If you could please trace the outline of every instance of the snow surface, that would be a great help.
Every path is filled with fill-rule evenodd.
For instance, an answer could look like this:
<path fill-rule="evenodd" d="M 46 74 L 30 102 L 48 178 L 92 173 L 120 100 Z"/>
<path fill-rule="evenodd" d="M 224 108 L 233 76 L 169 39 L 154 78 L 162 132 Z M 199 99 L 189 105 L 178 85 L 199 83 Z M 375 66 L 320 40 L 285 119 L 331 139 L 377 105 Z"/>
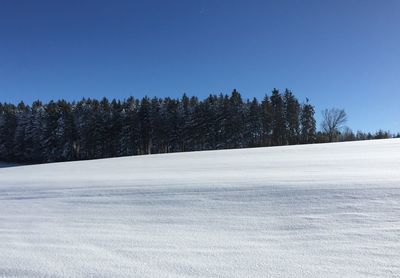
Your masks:
<path fill-rule="evenodd" d="M 5 168 L 0 168 L 0 277 L 400 277 L 400 139 L 370 141 L 186 153 L 143 156 Z"/>

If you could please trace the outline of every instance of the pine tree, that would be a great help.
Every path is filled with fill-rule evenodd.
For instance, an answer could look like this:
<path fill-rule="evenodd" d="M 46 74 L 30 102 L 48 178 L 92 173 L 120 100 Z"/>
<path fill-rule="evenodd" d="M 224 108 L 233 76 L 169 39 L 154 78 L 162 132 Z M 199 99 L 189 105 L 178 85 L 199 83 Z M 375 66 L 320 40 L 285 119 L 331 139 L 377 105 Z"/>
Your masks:
<path fill-rule="evenodd" d="M 11 104 L 4 104 L 2 106 L 0 118 L 0 159 L 4 161 L 15 161 L 16 159 L 13 153 L 14 138 L 17 125 L 17 120 L 15 111 L 16 107 Z"/>
<path fill-rule="evenodd" d="M 72 112 L 72 106 L 64 100 L 57 101 L 56 114 L 57 112 L 57 126 L 55 132 L 57 143 L 57 149 L 54 153 L 55 157 L 54 158 L 55 161 L 68 161 L 75 160 L 77 156 L 76 149 L 76 129 L 74 120 Z"/>
<path fill-rule="evenodd" d="M 30 148 L 26 150 L 26 162 L 30 162 L 37 163 L 44 162 L 43 156 L 44 150 L 43 151 L 44 132 L 44 128 L 45 110 L 43 105 L 40 101 L 36 101 L 32 104 L 30 120 L 29 124 L 26 128 L 26 136 L 31 142 Z"/>
<path fill-rule="evenodd" d="M 284 109 L 284 102 L 281 95 L 277 89 L 274 89 L 270 98 L 271 104 L 271 113 L 272 119 L 271 123 L 272 129 L 272 145 L 287 145 L 285 118 Z"/>
<path fill-rule="evenodd" d="M 123 104 L 123 108 L 121 112 L 121 116 L 122 126 L 120 142 L 120 155 L 135 155 L 140 154 L 140 147 L 141 143 L 140 138 L 140 131 L 138 115 L 139 101 L 134 99 L 133 97 L 129 97 Z"/>
<path fill-rule="evenodd" d="M 261 112 L 262 132 L 262 146 L 270 146 L 272 143 L 272 110 L 271 103 L 268 96 L 266 95 L 263 100 L 261 104 Z"/>
<path fill-rule="evenodd" d="M 141 100 L 139 112 L 139 122 L 140 126 L 141 142 L 142 146 L 141 147 L 141 154 L 151 154 L 152 146 L 152 126 L 150 114 L 150 102 L 148 97 L 146 96 Z"/>
<path fill-rule="evenodd" d="M 27 137 L 26 130 L 30 124 L 29 119 L 30 121 L 30 107 L 25 105 L 22 101 L 17 106 L 15 111 L 16 121 L 16 125 L 13 146 L 13 155 L 15 160 L 20 161 L 29 161 L 29 154 L 28 152 L 32 143 L 30 139 L 32 139 Z"/>
<path fill-rule="evenodd" d="M 298 144 L 300 140 L 300 115 L 301 109 L 300 105 L 298 101 L 292 93 L 292 92 L 286 89 L 283 97 L 284 101 L 284 106 L 285 112 L 284 110 L 286 124 L 285 125 L 287 130 L 286 135 L 287 140 L 289 144 L 293 145 L 294 144 Z"/>
<path fill-rule="evenodd" d="M 51 101 L 46 104 L 36 101 L 31 106 L 21 103 L 17 106 L 0 103 L 0 160 L 30 163 L 74 160 L 154 153 L 277 145 L 289 144 L 320 142 L 328 140 L 323 132 L 316 135 L 315 129 L 314 108 L 307 102 L 300 107 L 298 101 L 288 89 L 283 97 L 275 88 L 270 99 L 267 95 L 260 104 L 256 98 L 244 101 L 236 89 L 229 96 L 225 94 L 211 94 L 201 101 L 196 97 L 189 97 L 184 94 L 181 99 L 145 97 L 140 101 L 131 97 L 124 101 L 103 99 L 99 101 L 95 99 L 83 99 L 75 103 L 62 100 L 56 102 Z M 367 139 L 389 137 L 393 135 L 384 131 L 373 134 L 358 134 L 354 137 Z"/>
<path fill-rule="evenodd" d="M 247 121 L 246 128 L 246 134 L 245 138 L 247 138 L 246 142 L 246 146 L 254 147 L 255 146 L 262 146 L 263 131 L 262 112 L 262 108 L 259 104 L 256 98 L 253 98 L 252 102 L 247 104 L 248 108 L 248 114 L 246 117 Z"/>
<path fill-rule="evenodd" d="M 191 150 L 187 147 L 189 147 L 191 142 L 191 138 L 190 131 L 191 133 L 190 124 L 192 120 L 193 110 L 191 109 L 189 97 L 184 93 L 181 99 L 180 104 L 179 111 L 180 115 L 179 117 L 180 121 L 178 125 L 179 127 L 180 149 L 182 151 Z"/>
<path fill-rule="evenodd" d="M 226 119 L 227 123 L 227 128 L 226 128 L 228 143 L 228 148 L 234 148 L 243 147 L 243 139 L 245 124 L 244 117 L 243 102 L 240 93 L 234 89 L 229 99 L 229 103 L 228 118 Z"/>
<path fill-rule="evenodd" d="M 119 156 L 120 152 L 120 139 L 122 131 L 122 124 L 123 126 L 122 117 L 122 110 L 123 108 L 121 102 L 118 100 L 114 99 L 111 101 L 110 108 L 110 125 L 109 129 L 110 139 L 110 156 L 113 157 Z"/>
<path fill-rule="evenodd" d="M 57 105 L 54 101 L 50 101 L 45 107 L 44 121 L 43 134 L 43 151 L 42 156 L 44 161 L 48 162 L 61 161 L 57 159 L 57 155 L 60 151 L 58 143 L 57 133 L 59 132 L 58 127 L 58 120 Z"/>
<path fill-rule="evenodd" d="M 316 142 L 316 122 L 314 117 L 315 111 L 314 112 L 314 107 L 310 104 L 308 99 L 306 99 L 306 103 L 302 104 L 302 109 L 300 117 L 301 125 L 301 143 L 305 144 L 312 143 Z"/>

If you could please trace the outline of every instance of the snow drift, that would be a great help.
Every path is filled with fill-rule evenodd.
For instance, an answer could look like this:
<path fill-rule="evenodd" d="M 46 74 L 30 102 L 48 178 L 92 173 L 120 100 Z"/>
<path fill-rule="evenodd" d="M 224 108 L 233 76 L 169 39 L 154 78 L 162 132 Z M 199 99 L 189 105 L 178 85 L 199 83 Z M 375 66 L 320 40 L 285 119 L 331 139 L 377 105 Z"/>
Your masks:
<path fill-rule="evenodd" d="M 400 139 L 232 150 L 166 154 L 4 168 L 0 168 L 0 277 L 344 277 L 392 277 L 400 274 Z"/>

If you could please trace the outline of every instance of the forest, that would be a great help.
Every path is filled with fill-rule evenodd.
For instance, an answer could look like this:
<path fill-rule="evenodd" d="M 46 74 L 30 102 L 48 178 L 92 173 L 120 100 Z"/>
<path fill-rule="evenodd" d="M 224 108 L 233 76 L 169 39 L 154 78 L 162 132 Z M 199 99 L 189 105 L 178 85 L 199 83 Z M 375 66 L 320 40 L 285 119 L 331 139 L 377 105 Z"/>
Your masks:
<path fill-rule="evenodd" d="M 124 100 L 92 99 L 85 99 L 75 102 L 69 102 L 64 100 L 50 101 L 45 104 L 38 100 L 27 106 L 22 102 L 17 105 L 6 103 L 0 103 L 0 161 L 24 163 L 38 163 L 94 159 L 134 155 L 207 150 L 288 145 L 316 143 L 334 141 L 360 140 L 393 137 L 389 132 L 380 131 L 374 134 L 359 132 L 355 134 L 348 128 L 336 129 L 332 132 L 317 131 L 314 106 L 307 100 L 300 102 L 288 88 L 282 93 L 275 88 L 270 95 L 266 95 L 262 100 L 252 99 L 244 99 L 236 89 L 230 95 L 222 94 L 212 94 L 200 101 L 196 96 L 189 97 L 185 94 L 180 98 L 153 98 L 145 97 L 141 99 L 130 97 Z"/>

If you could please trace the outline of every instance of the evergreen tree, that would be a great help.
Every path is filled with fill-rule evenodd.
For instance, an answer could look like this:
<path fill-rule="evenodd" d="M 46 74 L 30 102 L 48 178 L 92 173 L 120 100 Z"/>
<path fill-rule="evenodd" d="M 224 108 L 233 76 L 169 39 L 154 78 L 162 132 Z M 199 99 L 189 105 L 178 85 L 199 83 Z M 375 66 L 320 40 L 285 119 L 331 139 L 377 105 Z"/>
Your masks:
<path fill-rule="evenodd" d="M 14 137 L 17 125 L 16 110 L 15 106 L 11 104 L 3 104 L 1 108 L 0 121 L 0 159 L 4 161 L 16 161 L 17 159 L 13 153 Z"/>
<path fill-rule="evenodd" d="M 123 108 L 121 112 L 121 119 L 122 123 L 120 143 L 120 156 L 127 155 L 135 155 L 140 154 L 140 147 L 141 143 L 140 138 L 140 130 L 138 114 L 139 105 L 139 101 L 134 99 L 133 97 L 129 97 L 123 104 Z"/>
<path fill-rule="evenodd" d="M 31 162 L 35 163 L 44 162 L 43 157 L 44 149 L 43 151 L 44 132 L 44 128 L 45 110 L 43 104 L 39 101 L 35 101 L 32 105 L 29 124 L 26 128 L 26 134 L 27 140 L 31 140 L 30 146 L 26 151 L 26 158 L 25 162 Z"/>
<path fill-rule="evenodd" d="M 294 144 L 298 144 L 300 140 L 300 115 L 301 109 L 300 105 L 298 101 L 292 93 L 292 92 L 286 89 L 284 95 L 284 106 L 285 112 L 284 110 L 287 131 L 286 136 L 288 143 L 292 145 Z"/>
<path fill-rule="evenodd" d="M 234 148 L 243 147 L 243 143 L 244 137 L 243 139 L 245 124 L 244 117 L 243 102 L 240 93 L 235 89 L 232 93 L 229 99 L 229 105 L 228 116 L 226 120 L 227 124 L 226 130 L 228 142 L 227 147 L 230 148 Z"/>
<path fill-rule="evenodd" d="M 0 160 L 29 163 L 78 160 L 142 154 L 262 146 L 318 142 L 328 140 L 325 133 L 319 133 L 316 139 L 314 109 L 308 102 L 301 106 L 291 92 L 286 90 L 283 97 L 275 88 L 270 98 L 266 95 L 260 104 L 256 98 L 244 101 L 236 89 L 229 96 L 225 94 L 212 94 L 200 101 L 197 97 L 189 97 L 185 94 L 179 99 L 167 98 L 151 98 L 145 97 L 140 101 L 131 97 L 123 101 L 103 99 L 83 99 L 77 102 L 51 101 L 46 104 L 36 101 L 30 106 L 21 103 L 16 106 L 0 102 Z M 356 133 L 355 138 L 385 138 L 393 135 L 382 131 L 373 135 Z M 349 136 L 340 136 L 341 140 L 348 140 Z"/>
<path fill-rule="evenodd" d="M 61 161 L 57 159 L 60 151 L 59 146 L 57 141 L 58 139 L 57 133 L 59 132 L 58 127 L 58 120 L 57 105 L 54 101 L 50 101 L 45 107 L 44 121 L 43 134 L 43 152 L 42 156 L 44 161 L 48 162 Z"/>
<path fill-rule="evenodd" d="M 192 120 L 193 114 L 193 110 L 191 109 L 190 100 L 188 96 L 184 93 L 181 99 L 179 111 L 180 111 L 180 118 L 179 116 L 180 121 L 178 125 L 179 126 L 180 150 L 183 151 L 189 150 L 189 148 L 191 141 L 191 131 L 190 124 Z"/>
<path fill-rule="evenodd" d="M 55 132 L 57 143 L 57 148 L 55 151 L 55 161 L 68 161 L 75 160 L 77 156 L 76 147 L 76 137 L 77 137 L 75 124 L 73 115 L 72 110 L 73 105 L 71 105 L 64 100 L 57 101 L 57 111 L 56 109 L 57 117 L 57 126 Z"/>
<path fill-rule="evenodd" d="M 120 150 L 120 139 L 122 131 L 123 122 L 122 121 L 122 111 L 123 107 L 120 101 L 118 100 L 113 99 L 110 105 L 110 125 L 109 129 L 110 139 L 110 156 L 113 157 L 119 156 L 121 151 Z"/>
<path fill-rule="evenodd" d="M 316 122 L 314 117 L 315 111 L 314 112 L 314 107 L 310 104 L 308 99 L 306 99 L 306 103 L 304 104 L 303 104 L 301 113 L 300 117 L 301 125 L 301 143 L 306 144 L 310 143 L 314 143 L 316 140 Z"/>
<path fill-rule="evenodd" d="M 263 100 L 261 104 L 261 112 L 262 132 L 262 145 L 265 146 L 270 146 L 272 143 L 272 110 L 271 103 L 268 96 L 266 95 Z"/>
<path fill-rule="evenodd" d="M 32 143 L 31 138 L 29 138 L 26 132 L 30 124 L 30 107 L 25 105 L 22 101 L 17 106 L 15 111 L 16 121 L 16 125 L 14 137 L 13 150 L 13 155 L 15 160 L 22 161 L 27 161 L 29 158 L 29 153 L 28 153 Z"/>
<path fill-rule="evenodd" d="M 151 120 L 150 109 L 150 102 L 148 97 L 146 95 L 141 101 L 139 112 L 139 120 L 141 139 L 142 143 L 141 141 L 142 146 L 141 147 L 140 154 L 151 154 L 152 144 L 152 133 L 153 129 Z"/>
<path fill-rule="evenodd" d="M 246 146 L 254 147 L 257 146 L 262 146 L 263 130 L 262 111 L 262 107 L 258 102 L 256 98 L 253 98 L 252 102 L 247 104 L 248 108 L 248 114 L 246 117 L 247 121 L 246 125 L 246 129 L 245 138 L 247 138 L 246 142 Z"/>
<path fill-rule="evenodd" d="M 271 111 L 272 119 L 271 123 L 272 129 L 272 145 L 287 145 L 286 130 L 286 123 L 284 109 L 284 102 L 281 95 L 277 89 L 274 89 L 270 98 L 271 104 Z"/>

